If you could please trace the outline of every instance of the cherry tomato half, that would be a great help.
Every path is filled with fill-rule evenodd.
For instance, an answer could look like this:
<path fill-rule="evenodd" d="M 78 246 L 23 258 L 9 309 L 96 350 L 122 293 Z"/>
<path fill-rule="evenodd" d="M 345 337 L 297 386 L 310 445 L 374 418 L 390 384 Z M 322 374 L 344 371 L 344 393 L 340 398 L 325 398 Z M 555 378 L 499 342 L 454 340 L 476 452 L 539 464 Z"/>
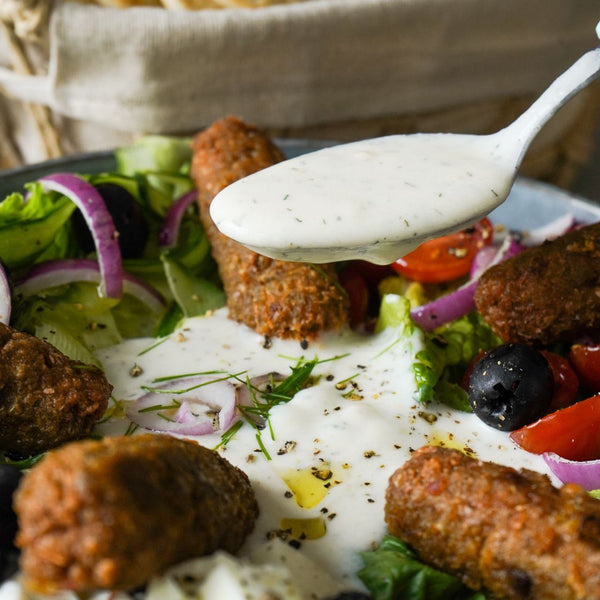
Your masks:
<path fill-rule="evenodd" d="M 592 345 L 576 344 L 571 347 L 568 357 L 583 386 L 585 386 L 591 393 L 600 392 L 600 345 Z"/>
<path fill-rule="evenodd" d="M 511 432 L 509 436 L 517 445 L 527 451 L 538 454 L 545 452 L 553 452 L 566 459 L 576 461 L 594 460 L 600 458 L 600 395 L 596 395 L 561 410 L 551 413 L 531 424 Z"/>
<path fill-rule="evenodd" d="M 546 359 L 551 369 L 554 381 L 554 392 L 550 407 L 549 412 L 553 412 L 560 409 L 565 408 L 573 404 L 579 388 L 579 380 L 569 361 L 564 357 L 549 351 L 542 350 L 541 353 Z"/>
<path fill-rule="evenodd" d="M 493 226 L 489 219 L 485 218 L 478 222 L 472 227 L 459 232 L 433 239 L 423 243 L 413 251 L 396 261 L 392 266 L 397 272 L 409 279 L 424 283 L 438 283 L 450 281 L 468 274 L 474 257 L 482 247 L 491 244 L 493 237 Z"/>

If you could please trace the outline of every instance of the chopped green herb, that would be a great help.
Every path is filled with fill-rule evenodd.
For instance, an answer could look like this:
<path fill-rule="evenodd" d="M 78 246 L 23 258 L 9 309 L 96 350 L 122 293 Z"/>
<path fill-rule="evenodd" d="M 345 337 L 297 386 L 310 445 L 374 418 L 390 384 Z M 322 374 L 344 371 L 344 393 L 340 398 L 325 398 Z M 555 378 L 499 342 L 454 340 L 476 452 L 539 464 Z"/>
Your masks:
<path fill-rule="evenodd" d="M 264 445 L 260 432 L 256 432 L 256 439 L 260 449 L 263 454 L 267 460 L 271 460 L 271 457 L 269 453 Z"/>
<path fill-rule="evenodd" d="M 257 440 L 266 459 L 272 460 L 263 443 L 261 436 L 261 429 L 268 425 L 272 439 L 276 439 L 269 420 L 269 411 L 275 406 L 288 402 L 301 390 L 310 384 L 313 369 L 320 361 L 316 358 L 310 361 L 300 358 L 295 366 L 291 366 L 292 374 L 277 384 L 272 375 L 264 391 L 253 386 L 248 378 L 243 382 L 247 387 L 250 394 L 251 404 L 247 406 L 238 405 L 238 409 L 244 420 L 236 423 L 223 434 L 218 447 L 225 445 L 230 441 L 245 422 L 252 426 L 256 431 Z M 237 378 L 240 374 L 231 376 Z"/>
<path fill-rule="evenodd" d="M 244 422 L 242 420 L 238 420 L 232 425 L 229 428 L 226 432 L 222 434 L 221 439 L 218 445 L 214 448 L 215 450 L 222 446 L 225 446 L 235 435 L 243 425 Z"/>
<path fill-rule="evenodd" d="M 149 392 L 167 394 L 175 394 L 177 395 L 184 394 L 202 387 L 230 379 L 237 378 L 247 372 L 245 371 L 232 374 L 227 374 L 222 377 L 204 381 L 186 388 L 180 389 L 169 389 L 146 386 L 141 386 L 142 389 Z M 174 377 L 170 379 L 178 379 Z"/>
<path fill-rule="evenodd" d="M 169 336 L 166 336 L 147 348 L 138 353 L 138 356 L 141 356 L 151 351 L 157 347 L 161 345 L 169 339 Z"/>
<path fill-rule="evenodd" d="M 160 404 L 154 405 L 140 409 L 138 412 L 142 413 L 153 412 L 157 412 L 163 410 L 167 410 L 176 409 L 180 407 L 181 403 L 174 399 L 173 399 L 171 404 Z"/>
<path fill-rule="evenodd" d="M 226 371 L 220 370 L 213 370 L 209 371 L 206 371 L 190 373 L 176 375 L 170 376 L 166 376 L 160 377 L 153 379 L 153 383 L 157 383 L 169 381 L 191 377 L 195 377 L 207 375 L 224 374 L 226 373 Z"/>

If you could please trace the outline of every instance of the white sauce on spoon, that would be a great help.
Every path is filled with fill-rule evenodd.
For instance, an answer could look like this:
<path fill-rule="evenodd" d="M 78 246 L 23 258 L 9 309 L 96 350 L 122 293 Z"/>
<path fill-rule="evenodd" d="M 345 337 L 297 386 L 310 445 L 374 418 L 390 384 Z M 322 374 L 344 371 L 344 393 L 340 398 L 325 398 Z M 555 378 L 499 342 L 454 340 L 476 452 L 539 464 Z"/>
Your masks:
<path fill-rule="evenodd" d="M 526 148 L 546 121 L 571 97 L 600 74 L 600 47 L 585 54 L 551 84 L 545 92 L 511 125 L 491 135 L 431 134 L 395 135 L 336 146 L 282 162 L 229 185 L 216 196 L 211 205 L 211 216 L 221 232 L 255 251 L 277 259 L 320 263 L 354 259 L 362 259 L 381 264 L 392 263 L 427 239 L 466 227 L 490 212 L 507 198 Z"/>
<path fill-rule="evenodd" d="M 368 550 L 385 535 L 384 498 L 388 478 L 410 455 L 411 450 L 427 444 L 442 444 L 468 451 L 485 460 L 548 472 L 541 458 L 516 448 L 506 434 L 487 427 L 477 417 L 436 404 L 420 405 L 415 400 L 415 385 L 411 367 L 415 353 L 423 346 L 419 335 L 391 327 L 376 335 L 360 335 L 347 331 L 341 334 L 326 334 L 303 350 L 297 342 L 272 339 L 272 347 L 264 348 L 264 337 L 229 319 L 224 308 L 209 317 L 190 319 L 164 342 L 156 345 L 156 340 L 132 340 L 99 353 L 116 400 L 131 401 L 144 393 L 141 386 L 151 386 L 154 378 L 215 369 L 235 373 L 245 369 L 250 377 L 275 371 L 288 376 L 299 357 L 326 359 L 338 358 L 317 365 L 312 373 L 319 376 L 317 384 L 300 392 L 290 402 L 271 409 L 272 440 L 266 428 L 260 438 L 272 459 L 268 461 L 259 448 L 255 430 L 246 423 L 220 453 L 248 474 L 258 499 L 260 514 L 256 529 L 244 547 L 243 557 L 258 552 L 269 536 L 282 529 L 283 519 L 315 519 L 327 532 L 317 539 L 300 541 L 299 556 L 306 555 L 348 588 L 362 589 L 356 573 L 361 566 L 359 552 Z M 126 419 L 116 417 L 101 427 L 100 433 L 123 433 L 129 424 Z M 220 433 L 194 438 L 211 449 L 220 442 Z"/>
<path fill-rule="evenodd" d="M 216 197 L 211 206 L 211 215 L 218 228 L 226 235 L 263 254 L 286 260 L 321 262 L 352 259 L 364 259 L 381 264 L 389 264 L 431 236 L 432 222 L 441 234 L 468 226 L 485 215 L 508 195 L 516 172 L 512 157 L 500 154 L 498 137 L 442 134 L 418 134 L 410 136 L 398 135 L 361 141 L 327 148 L 283 162 L 231 184 Z"/>

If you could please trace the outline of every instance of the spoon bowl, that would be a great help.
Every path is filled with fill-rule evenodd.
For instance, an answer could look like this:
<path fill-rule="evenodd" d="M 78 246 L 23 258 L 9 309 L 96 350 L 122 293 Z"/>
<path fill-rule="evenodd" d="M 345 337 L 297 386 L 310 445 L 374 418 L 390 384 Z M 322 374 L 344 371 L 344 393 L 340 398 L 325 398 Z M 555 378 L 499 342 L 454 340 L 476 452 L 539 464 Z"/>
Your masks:
<path fill-rule="evenodd" d="M 393 135 L 334 146 L 279 163 L 232 184 L 218 194 L 211 205 L 211 217 L 222 233 L 257 252 L 277 259 L 321 263 L 361 258 L 379 264 L 389 264 L 428 239 L 470 226 L 503 202 L 509 194 L 526 150 L 544 124 L 574 95 L 600 75 L 600 47 L 586 53 L 551 84 L 529 109 L 507 127 L 491 135 L 439 134 Z"/>

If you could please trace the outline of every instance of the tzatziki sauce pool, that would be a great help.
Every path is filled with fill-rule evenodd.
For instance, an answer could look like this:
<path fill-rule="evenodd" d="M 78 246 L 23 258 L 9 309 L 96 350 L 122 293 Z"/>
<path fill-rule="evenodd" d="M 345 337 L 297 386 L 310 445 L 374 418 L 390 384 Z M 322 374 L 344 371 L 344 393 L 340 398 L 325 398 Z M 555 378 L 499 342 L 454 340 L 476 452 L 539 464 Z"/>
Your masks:
<path fill-rule="evenodd" d="M 418 404 L 411 364 L 422 343 L 419 334 L 389 327 L 377 334 L 327 333 L 307 345 L 273 338 L 267 345 L 263 336 L 229 319 L 225 308 L 204 317 L 190 319 L 158 345 L 155 339 L 132 340 L 98 352 L 117 403 L 130 403 L 144 394 L 144 386 L 153 387 L 155 379 L 213 370 L 253 377 L 275 372 L 288 376 L 299 358 L 320 360 L 313 372 L 315 384 L 299 392 L 292 400 L 270 409 L 270 428 L 263 429 L 258 442 L 256 430 L 246 423 L 218 452 L 249 475 L 261 512 L 254 532 L 245 545 L 241 556 L 253 554 L 270 538 L 281 537 L 303 557 L 308 557 L 345 588 L 363 589 L 356 574 L 362 565 L 359 554 L 379 543 L 386 532 L 384 520 L 384 497 L 389 477 L 410 455 L 411 451 L 429 443 L 461 449 L 481 459 L 548 472 L 541 458 L 516 448 L 504 433 L 486 427 L 475 415 L 454 411 L 440 404 Z M 100 427 L 100 433 L 122 434 L 130 428 L 130 421 L 118 413 Z M 193 438 L 210 449 L 219 446 L 222 431 Z M 395 301 L 392 294 L 383 301 Z"/>

